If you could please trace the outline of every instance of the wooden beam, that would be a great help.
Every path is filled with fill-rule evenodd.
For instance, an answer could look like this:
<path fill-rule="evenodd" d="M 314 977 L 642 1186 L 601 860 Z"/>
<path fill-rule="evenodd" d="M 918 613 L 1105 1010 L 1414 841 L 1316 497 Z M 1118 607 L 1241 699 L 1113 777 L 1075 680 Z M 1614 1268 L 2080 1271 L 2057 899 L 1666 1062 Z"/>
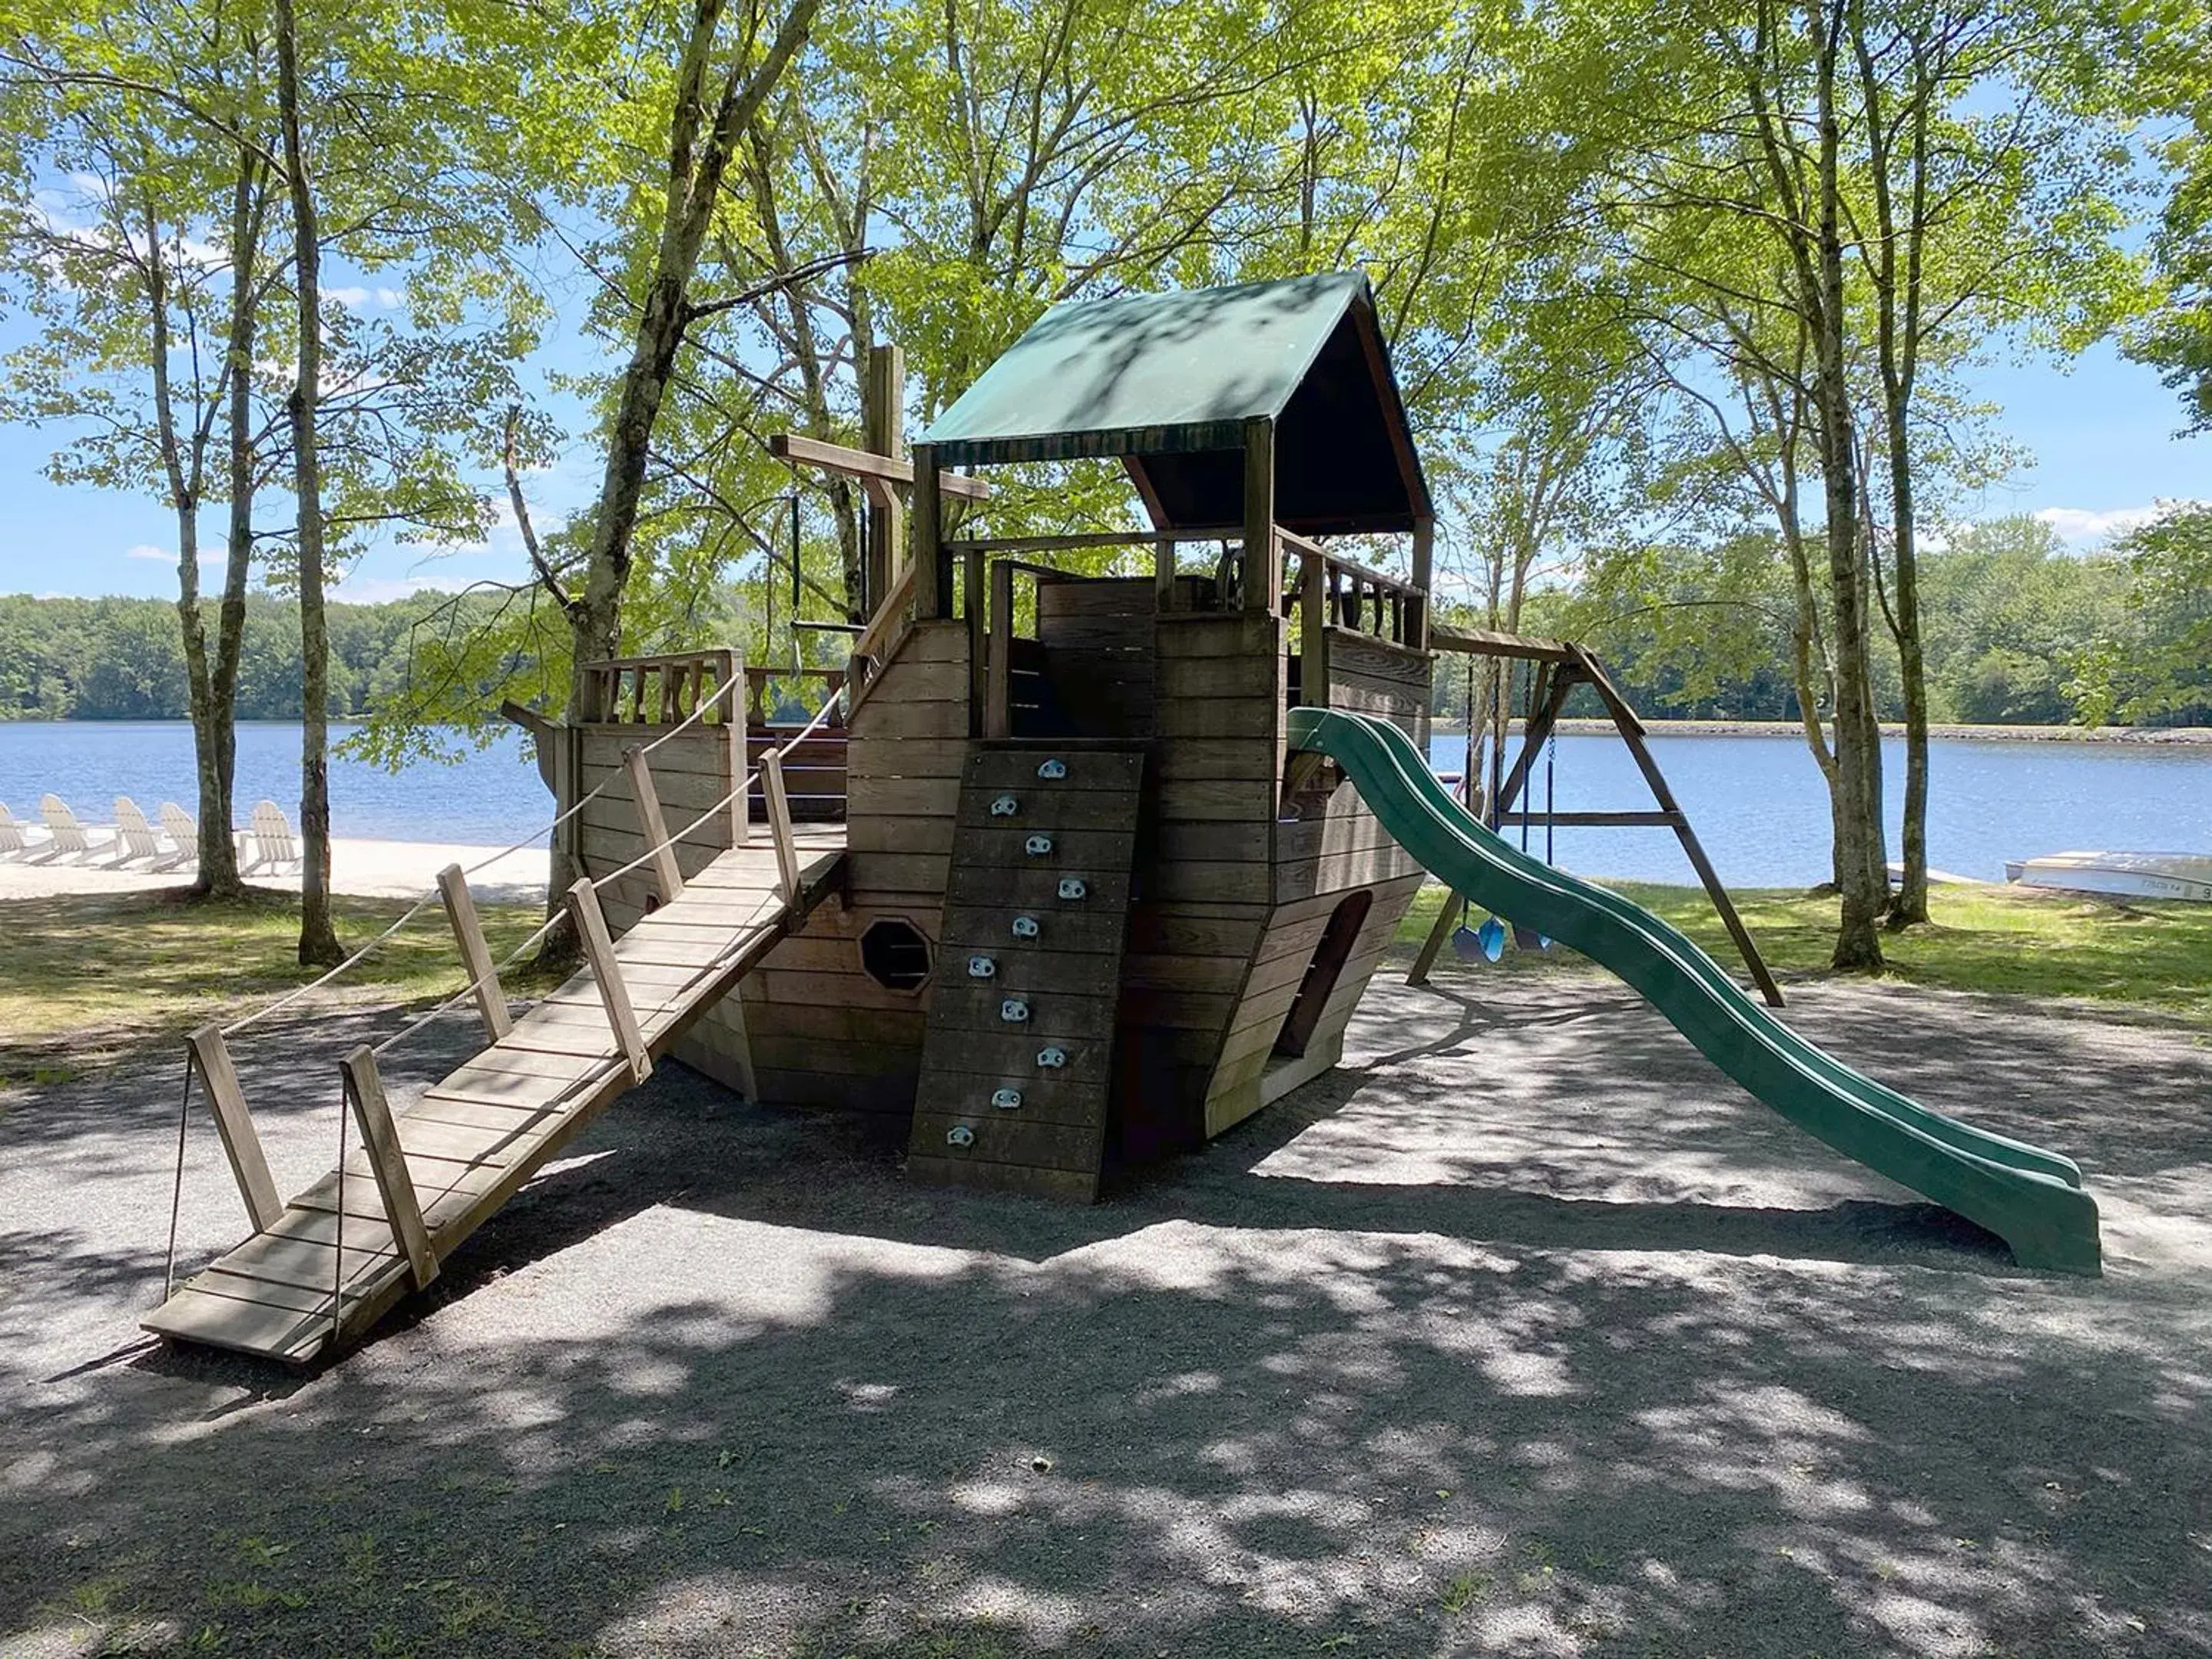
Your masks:
<path fill-rule="evenodd" d="M 437 883 L 451 927 L 473 990 L 473 996 L 490 1040 L 495 1042 L 511 1030 L 513 1022 L 461 866 L 454 862 L 439 872 Z"/>
<path fill-rule="evenodd" d="M 866 453 L 892 462 L 901 459 L 904 447 L 905 370 L 902 350 L 894 344 L 878 344 L 869 349 L 862 395 L 863 441 Z M 889 479 L 865 476 L 860 479 L 872 508 L 866 546 L 864 550 L 864 611 L 872 611 L 890 588 L 902 544 L 900 507 Z"/>
<path fill-rule="evenodd" d="M 945 542 L 945 549 L 957 555 L 975 550 L 990 553 L 1017 555 L 1098 550 L 1121 547 L 1172 544 L 1180 541 L 1215 541 L 1238 537 L 1243 532 L 1240 526 L 1218 526 L 1165 531 L 1142 531 L 1122 532 L 1087 532 L 1062 535 L 954 538 Z"/>
<path fill-rule="evenodd" d="M 943 532 L 941 474 L 935 467 L 932 447 L 922 445 L 915 447 L 915 464 L 922 467 L 913 492 L 911 536 L 915 612 L 918 620 L 935 619 L 950 614 L 950 594 L 945 592 L 941 556 Z"/>
<path fill-rule="evenodd" d="M 634 1082 L 641 1082 L 650 1076 L 653 1066 L 614 952 L 613 944 L 592 881 L 580 878 L 569 890 L 569 908 L 620 1054 L 626 1060 Z"/>
<path fill-rule="evenodd" d="M 1495 826 L 1522 795 L 1536 756 L 1554 728 L 1568 696 L 1577 684 L 1583 683 L 1579 669 L 1571 665 L 1553 672 L 1547 691 L 1534 716 L 1525 724 L 1522 745 L 1509 775 L 1495 791 L 1487 806 L 1486 821 Z"/>
<path fill-rule="evenodd" d="M 969 728 L 971 736 L 980 734 L 984 722 L 989 669 L 985 596 L 985 554 L 971 549 L 960 556 L 962 604 L 969 643 Z"/>
<path fill-rule="evenodd" d="M 1767 967 L 1646 744 L 1644 729 L 1595 657 L 1577 645 L 1574 649 L 1577 665 L 1605 703 L 1659 805 L 1676 818 L 1672 827 L 1768 1006 L 1778 1008 L 1785 1006 L 1783 993 Z"/>
<path fill-rule="evenodd" d="M 1327 556 L 1321 549 L 1310 547 L 1300 552 L 1301 571 L 1298 605 L 1300 631 L 1300 702 L 1308 708 L 1327 708 L 1329 696 L 1329 670 Z"/>
<path fill-rule="evenodd" d="M 1455 912 L 1462 904 L 1459 896 L 1447 886 L 1443 903 L 1407 975 L 1407 983 L 1413 986 L 1425 986 L 1443 945 L 1455 927 Z"/>
<path fill-rule="evenodd" d="M 437 1277 L 439 1267 L 371 1048 L 362 1044 L 341 1061 L 343 1085 L 395 1240 L 408 1260 L 416 1288 L 426 1286 Z"/>
<path fill-rule="evenodd" d="M 1428 647 L 1438 653 L 1455 653 L 1562 662 L 1573 659 L 1574 647 L 1568 642 L 1481 629 L 1452 629 L 1433 625 L 1428 630 Z"/>
<path fill-rule="evenodd" d="M 664 905 L 675 900 L 683 892 L 684 878 L 668 833 L 643 745 L 634 745 L 624 750 L 622 761 L 632 790 L 634 806 L 647 847 L 659 899 Z"/>
<path fill-rule="evenodd" d="M 917 469 L 921 463 L 922 446 L 916 446 L 912 461 L 901 460 L 795 434 L 776 434 L 769 437 L 770 454 L 796 464 L 813 465 L 859 478 L 874 477 L 889 483 L 923 487 Z M 982 480 L 951 471 L 936 474 L 939 493 L 979 501 L 990 498 L 991 486 Z"/>
<path fill-rule="evenodd" d="M 1678 828 L 1683 821 L 1678 811 L 1608 811 L 1541 812 L 1509 810 L 1498 814 L 1498 823 L 1504 827 L 1549 824 L 1559 827 L 1643 827 Z"/>
<path fill-rule="evenodd" d="M 1004 739 L 1011 737 L 1011 660 L 1013 639 L 1014 565 L 1002 561 L 991 569 L 988 612 L 989 641 L 982 736 L 988 739 Z"/>
<path fill-rule="evenodd" d="M 1419 597 L 1413 600 L 1413 614 L 1409 619 L 1404 643 L 1416 649 L 1430 649 L 1429 633 L 1431 603 L 1430 593 L 1433 574 L 1433 520 L 1424 519 L 1417 526 L 1412 538 L 1412 586 L 1419 591 Z"/>
<path fill-rule="evenodd" d="M 797 918 L 800 897 L 800 872 L 780 750 L 769 750 L 761 758 L 761 773 L 768 819 L 778 866 L 780 888 L 789 917 Z"/>
<path fill-rule="evenodd" d="M 1243 611 L 1273 614 L 1279 605 L 1275 513 L 1274 422 L 1267 416 L 1256 416 L 1244 422 L 1243 546 L 1241 572 Z"/>
<path fill-rule="evenodd" d="M 191 1033 L 188 1040 L 188 1065 L 197 1069 L 209 1096 L 220 1139 L 254 1231 L 265 1232 L 283 1215 L 284 1207 L 278 1196 L 263 1148 L 245 1101 L 240 1082 L 221 1029 L 212 1024 Z"/>

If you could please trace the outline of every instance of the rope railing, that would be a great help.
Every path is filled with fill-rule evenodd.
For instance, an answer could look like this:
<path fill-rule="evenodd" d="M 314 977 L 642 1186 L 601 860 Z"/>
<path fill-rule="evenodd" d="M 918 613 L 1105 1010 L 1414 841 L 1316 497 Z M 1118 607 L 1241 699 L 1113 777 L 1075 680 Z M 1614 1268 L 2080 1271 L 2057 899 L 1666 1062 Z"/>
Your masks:
<path fill-rule="evenodd" d="M 385 930 L 321 975 L 221 1029 L 225 1038 L 237 1035 L 329 984 L 361 963 L 411 922 L 439 896 L 434 883 Z M 465 868 L 464 878 L 478 872 L 551 835 L 605 792 L 620 775 L 611 772 L 601 782 L 530 836 Z M 690 727 L 743 684 L 741 678 L 734 678 L 720 684 L 680 723 L 640 747 L 647 754 Z"/>
<path fill-rule="evenodd" d="M 770 756 L 780 761 L 816 732 L 836 709 L 841 696 L 834 694 L 800 732 L 768 751 L 736 786 L 681 830 L 647 847 L 644 854 L 598 882 L 617 880 L 692 836 L 733 803 L 742 800 L 761 779 Z M 498 980 L 499 975 L 541 943 L 569 914 L 565 908 L 556 910 L 498 962 L 369 1051 L 380 1058 Z M 441 896 L 434 884 L 392 925 L 334 968 L 275 1001 L 217 1030 L 227 1040 L 330 982 L 371 955 Z M 347 1110 L 342 1097 L 338 1116 L 337 1173 L 339 1205 L 330 1316 L 334 1338 L 340 1326 L 343 1303 L 345 1162 L 349 1153 Z M 164 1301 L 173 1291 L 173 1276 L 193 1062 L 188 1058 L 179 1114 L 177 1168 L 164 1276 Z M 609 787 L 619 773 L 611 775 L 530 836 L 477 861 L 462 872 L 463 880 L 554 832 Z M 721 684 L 680 723 L 637 749 L 647 755 L 688 729 L 744 682 L 735 677 Z M 720 970 L 738 943 L 734 942 L 687 978 L 678 995 Z M 618 1042 L 605 1057 L 609 1061 L 622 1058 Z"/>
<path fill-rule="evenodd" d="M 562 916 L 557 913 L 527 937 L 502 960 L 391 1037 L 374 1046 L 372 1052 L 380 1057 L 387 1051 L 498 980 L 500 971 L 514 963 L 551 932 Z M 655 854 L 685 841 L 749 791 L 762 774 L 757 766 L 726 793 L 682 830 L 652 845 L 636 859 L 603 877 L 592 878 L 596 884 L 610 884 L 637 871 L 652 860 Z M 801 732 L 773 751 L 781 757 L 810 737 L 835 709 L 836 701 L 833 697 Z"/>

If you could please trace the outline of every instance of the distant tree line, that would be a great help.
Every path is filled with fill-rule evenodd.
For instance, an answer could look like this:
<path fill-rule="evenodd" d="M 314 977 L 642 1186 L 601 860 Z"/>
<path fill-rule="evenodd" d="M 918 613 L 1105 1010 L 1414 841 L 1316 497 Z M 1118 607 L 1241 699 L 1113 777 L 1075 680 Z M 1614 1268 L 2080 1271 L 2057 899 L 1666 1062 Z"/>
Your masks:
<path fill-rule="evenodd" d="M 189 674 L 174 602 L 144 599 L 32 598 L 0 595 L 0 720 L 158 720 L 189 717 Z M 329 715 L 352 720 L 405 693 L 419 636 L 448 624 L 481 625 L 473 613 L 481 602 L 432 594 L 375 605 L 331 604 L 325 614 L 330 646 Z M 289 596 L 254 592 L 246 601 L 235 714 L 241 720 L 297 720 L 301 709 L 302 669 L 299 607 Z"/>
<path fill-rule="evenodd" d="M 1919 599 L 1930 720 L 1954 724 L 2057 725 L 2086 721 L 2157 726 L 2212 725 L 2212 594 L 2194 573 L 2212 564 L 2199 550 L 2193 567 L 2184 554 L 2212 541 L 2212 514 L 2183 510 L 2123 538 L 2111 549 L 2085 555 L 2069 552 L 2049 525 L 2021 514 L 1953 530 L 1941 550 L 1922 551 Z M 1522 631 L 1574 638 L 1596 650 L 1638 713 L 1650 718 L 1796 721 L 1802 719 L 1796 684 L 1788 667 L 1790 599 L 1775 561 L 1766 550 L 1663 544 L 1631 547 L 1593 556 L 1573 584 L 1533 588 L 1523 600 Z M 1903 676 L 1893 641 L 1879 641 L 1871 660 L 1875 708 L 1884 721 L 1904 719 Z M 1432 708 L 1439 715 L 1462 718 L 1468 696 L 1463 674 L 1440 667 Z M 1595 700 L 1570 712 L 1596 714 Z"/>

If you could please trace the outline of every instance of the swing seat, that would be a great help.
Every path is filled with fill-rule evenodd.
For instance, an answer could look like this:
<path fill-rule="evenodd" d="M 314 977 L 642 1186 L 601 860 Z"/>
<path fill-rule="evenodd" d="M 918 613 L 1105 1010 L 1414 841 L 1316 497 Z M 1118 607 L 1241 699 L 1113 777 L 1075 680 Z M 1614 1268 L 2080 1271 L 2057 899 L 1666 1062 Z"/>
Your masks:
<path fill-rule="evenodd" d="M 1505 926 L 1494 915 L 1487 918 L 1479 927 L 1470 928 L 1463 923 L 1452 934 L 1455 952 L 1465 961 L 1496 963 L 1502 959 L 1506 933 Z"/>

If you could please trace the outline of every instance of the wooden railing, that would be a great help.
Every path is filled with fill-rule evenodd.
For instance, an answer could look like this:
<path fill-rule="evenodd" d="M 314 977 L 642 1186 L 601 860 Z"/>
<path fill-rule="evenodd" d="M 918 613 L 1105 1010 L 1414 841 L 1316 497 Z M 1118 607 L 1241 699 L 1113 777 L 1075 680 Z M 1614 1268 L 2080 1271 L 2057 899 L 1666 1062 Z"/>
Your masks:
<path fill-rule="evenodd" d="M 582 719 L 592 723 L 675 726 L 738 679 L 738 653 L 724 647 L 690 653 L 610 659 L 586 664 L 581 669 Z M 733 724 L 738 716 L 729 706 L 736 694 L 731 691 L 704 715 L 702 724 Z"/>
<path fill-rule="evenodd" d="M 1363 634 L 1410 648 L 1423 648 L 1422 621 L 1427 595 L 1409 580 L 1376 570 L 1291 532 L 1278 531 L 1283 547 L 1299 559 L 1298 574 L 1285 602 L 1285 613 L 1318 617 L 1322 624 Z"/>
<path fill-rule="evenodd" d="M 846 817 L 848 785 L 846 710 L 833 706 L 848 678 L 845 670 L 813 667 L 793 670 L 749 665 L 746 669 L 746 765 L 750 769 L 763 769 L 769 755 L 785 744 L 777 764 L 784 792 L 786 816 L 803 822 L 838 822 Z M 767 702 L 771 685 L 796 680 L 821 688 L 799 720 L 775 721 Z M 774 823 L 775 809 L 764 770 L 750 792 L 748 811 L 750 822 Z M 829 717 L 800 742 L 792 743 L 792 733 L 829 706 Z"/>
<path fill-rule="evenodd" d="M 749 730 L 764 731 L 773 724 L 773 712 L 767 704 L 769 688 L 777 682 L 805 682 L 820 685 L 821 692 L 804 712 L 809 719 L 827 702 L 836 698 L 845 685 L 848 672 L 842 668 L 804 667 L 793 669 L 781 669 L 762 665 L 747 665 L 744 671 L 745 681 L 745 719 Z M 835 712 L 827 724 L 827 729 L 842 729 L 843 720 Z"/>

